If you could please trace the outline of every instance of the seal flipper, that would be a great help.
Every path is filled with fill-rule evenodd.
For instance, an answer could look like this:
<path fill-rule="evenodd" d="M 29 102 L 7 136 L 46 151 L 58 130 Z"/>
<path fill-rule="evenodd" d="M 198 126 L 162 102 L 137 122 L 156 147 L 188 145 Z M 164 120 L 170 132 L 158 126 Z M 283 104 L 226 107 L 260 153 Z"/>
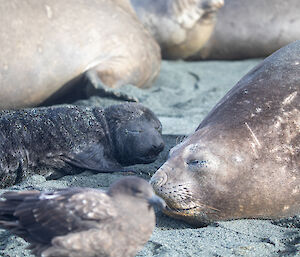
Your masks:
<path fill-rule="evenodd" d="M 67 155 L 68 156 L 63 155 L 59 157 L 67 163 L 73 166 L 79 167 L 80 168 L 92 170 L 98 172 L 120 172 L 125 170 L 123 168 L 116 160 L 112 159 L 107 159 L 104 152 L 103 146 L 102 146 L 98 144 L 92 144 L 78 152 L 74 153 L 74 152 Z"/>
<path fill-rule="evenodd" d="M 103 83 L 99 77 L 96 70 L 92 69 L 85 72 L 85 79 L 87 80 L 86 87 L 86 96 L 88 97 L 93 96 L 108 97 L 114 99 L 125 101 L 134 102 L 139 102 L 137 98 L 129 95 L 118 90 L 110 88 Z"/>

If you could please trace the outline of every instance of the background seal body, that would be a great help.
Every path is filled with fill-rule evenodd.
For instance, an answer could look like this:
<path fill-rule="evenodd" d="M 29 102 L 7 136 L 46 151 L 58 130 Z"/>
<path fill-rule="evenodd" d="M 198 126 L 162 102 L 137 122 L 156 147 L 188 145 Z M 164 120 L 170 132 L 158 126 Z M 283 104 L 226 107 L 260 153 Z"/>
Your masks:
<path fill-rule="evenodd" d="M 300 24 L 300 2 L 296 0 L 280 1 L 282 0 L 225 0 L 224 7 L 220 9 L 216 16 L 216 24 L 210 38 L 199 52 L 192 57 L 192 59 L 240 59 L 265 57 L 271 54 L 280 48 L 296 40 L 300 39 L 300 34 L 299 30 Z"/>
<path fill-rule="evenodd" d="M 216 21 L 215 17 L 219 8 L 223 6 L 224 0 L 163 0 L 131 0 L 131 3 L 141 21 L 154 37 L 159 44 L 161 48 L 163 58 L 168 59 L 186 58 L 197 53 L 210 37 L 213 31 Z"/>
<path fill-rule="evenodd" d="M 174 147 L 170 152 L 169 158 L 150 180 L 157 194 L 164 198 L 169 208 L 168 214 L 196 224 L 220 220 L 226 220 L 244 218 L 279 218 L 299 214 L 300 210 L 300 77 L 300 40 L 279 50 L 255 67 L 245 76 L 226 94 L 201 123 L 195 132 L 180 144 Z"/>
<path fill-rule="evenodd" d="M 51 97 L 59 97 L 78 81 L 83 73 L 93 70 L 97 73 L 104 87 L 111 88 L 116 88 L 125 84 L 131 84 L 140 87 L 149 87 L 159 71 L 161 58 L 159 46 L 137 18 L 130 4 L 127 0 L 118 1 L 114 0 L 97 0 L 85 1 L 81 0 L 21 1 L 15 0 L 9 1 L 1 0 L 0 9 L 0 51 L 0 109 L 14 109 L 39 105 Z"/>

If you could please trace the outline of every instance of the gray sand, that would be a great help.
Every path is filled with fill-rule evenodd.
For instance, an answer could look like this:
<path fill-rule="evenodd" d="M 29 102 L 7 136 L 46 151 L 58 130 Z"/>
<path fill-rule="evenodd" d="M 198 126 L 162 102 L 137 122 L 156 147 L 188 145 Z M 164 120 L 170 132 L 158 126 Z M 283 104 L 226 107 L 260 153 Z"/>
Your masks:
<path fill-rule="evenodd" d="M 182 135 L 192 134 L 203 118 L 216 103 L 236 82 L 260 60 L 246 60 L 248 61 L 224 62 L 217 61 L 201 62 L 163 62 L 161 73 L 154 86 L 146 90 L 141 90 L 131 86 L 124 87 L 122 91 L 138 98 L 140 102 L 152 109 L 159 117 L 163 124 L 163 130 L 166 148 L 155 163 L 147 165 L 136 165 L 131 167 L 141 176 L 148 179 L 167 158 L 168 150 L 182 139 Z M 157 213 L 157 226 L 150 240 L 137 256 L 157 256 L 161 257 L 192 256 L 300 256 L 300 219 L 296 217 L 278 221 L 262 220 L 242 220 L 219 222 L 203 228 L 194 228 L 180 221 L 169 218 L 161 213 Z M 20 184 L 9 188 L 15 190 L 28 189 L 50 189 L 74 186 L 82 186 L 100 188 L 104 189 L 121 176 L 131 174 L 94 174 L 88 171 L 78 175 L 65 177 L 55 181 L 47 181 L 37 174 Z M 25 248 L 27 243 L 23 240 L 12 235 L 8 232 L 0 230 L 0 256 L 31 256 Z M 86 105 L 97 104 L 105 106 L 116 103 L 116 100 L 93 98 L 88 101 L 81 101 L 77 103 Z"/>
<path fill-rule="evenodd" d="M 245 61 L 204 61 L 206 62 L 163 61 L 160 74 L 155 83 L 150 89 L 141 89 L 131 86 L 125 86 L 119 91 L 126 93 L 139 99 L 141 103 L 153 110 L 156 115 L 158 115 L 163 125 L 163 134 L 169 134 L 186 135 L 192 133 L 196 128 L 204 117 L 217 102 L 233 85 L 254 66 L 261 60 L 247 60 Z M 92 97 L 90 101 L 82 101 L 81 104 L 98 104 L 105 106 L 118 102 L 116 101 Z"/>

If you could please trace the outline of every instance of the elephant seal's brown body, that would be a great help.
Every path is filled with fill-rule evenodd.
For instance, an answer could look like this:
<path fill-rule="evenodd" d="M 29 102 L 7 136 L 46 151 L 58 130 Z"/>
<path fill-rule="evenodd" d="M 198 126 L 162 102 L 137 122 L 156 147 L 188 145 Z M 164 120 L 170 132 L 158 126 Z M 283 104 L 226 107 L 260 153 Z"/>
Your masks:
<path fill-rule="evenodd" d="M 92 69 L 96 71 L 104 85 L 110 87 L 116 87 L 126 84 L 132 84 L 141 87 L 148 87 L 158 72 L 160 65 L 160 49 L 154 40 L 138 20 L 127 0 L 96 0 L 88 1 L 78 0 L 22 1 L 14 0 L 10 1 L 0 0 L 0 92 L 0 109 L 5 109 L 35 106 L 43 102 L 67 84 L 87 71 Z"/>
<path fill-rule="evenodd" d="M 263 61 L 238 82 L 213 109 L 201 123 L 195 132 L 180 144 L 172 149 L 168 160 L 152 177 L 151 182 L 157 194 L 164 198 L 169 207 L 168 214 L 196 224 L 204 223 L 218 220 L 225 220 L 243 218 L 280 218 L 300 213 L 300 40 L 281 49 Z"/>
<path fill-rule="evenodd" d="M 210 37 L 213 31 L 216 20 L 215 17 L 219 8 L 223 6 L 224 0 L 141 0 L 131 0 L 131 3 L 141 21 L 154 37 L 161 47 L 163 57 L 169 59 L 186 58 L 197 53 Z"/>

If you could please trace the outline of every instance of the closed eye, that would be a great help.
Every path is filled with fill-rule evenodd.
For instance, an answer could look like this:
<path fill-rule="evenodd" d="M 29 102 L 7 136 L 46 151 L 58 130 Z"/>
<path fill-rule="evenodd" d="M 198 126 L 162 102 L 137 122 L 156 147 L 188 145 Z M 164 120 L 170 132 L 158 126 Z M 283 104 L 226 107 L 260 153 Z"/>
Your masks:
<path fill-rule="evenodd" d="M 206 160 L 191 160 L 186 163 L 191 167 L 195 167 L 200 168 L 209 166 L 208 165 L 208 161 Z"/>
<path fill-rule="evenodd" d="M 162 131 L 162 126 L 156 126 L 155 128 L 160 134 Z"/>
<path fill-rule="evenodd" d="M 126 128 L 125 133 L 126 134 L 138 134 L 143 132 L 143 130 L 127 130 Z"/>

